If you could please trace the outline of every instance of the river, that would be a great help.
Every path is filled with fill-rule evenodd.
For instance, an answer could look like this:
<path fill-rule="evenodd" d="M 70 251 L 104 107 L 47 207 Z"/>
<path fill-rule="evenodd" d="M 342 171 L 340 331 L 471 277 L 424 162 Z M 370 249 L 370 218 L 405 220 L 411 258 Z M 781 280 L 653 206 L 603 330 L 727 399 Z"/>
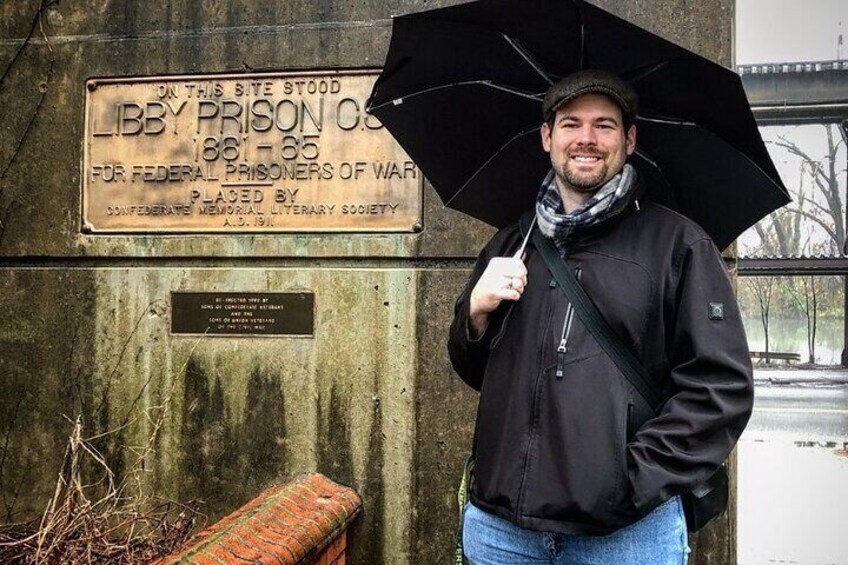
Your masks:
<path fill-rule="evenodd" d="M 773 352 L 780 352 L 797 353 L 801 355 L 801 362 L 807 362 L 809 355 L 807 340 L 807 330 L 806 319 L 802 317 L 795 318 L 787 317 L 772 317 L 769 321 L 769 349 Z M 843 318 L 819 318 L 817 324 L 815 350 L 815 363 L 825 365 L 835 365 L 840 363 L 843 346 Z M 743 318 L 750 351 L 765 351 L 765 341 L 763 328 L 759 317 Z"/>

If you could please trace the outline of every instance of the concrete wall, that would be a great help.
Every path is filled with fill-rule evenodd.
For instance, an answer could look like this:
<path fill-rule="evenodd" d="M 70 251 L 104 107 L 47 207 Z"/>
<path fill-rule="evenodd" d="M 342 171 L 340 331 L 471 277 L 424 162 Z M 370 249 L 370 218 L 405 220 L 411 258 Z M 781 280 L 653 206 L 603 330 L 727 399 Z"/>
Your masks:
<path fill-rule="evenodd" d="M 161 4 L 119 0 L 56 3 L 24 0 L 0 4 L 0 332 L 0 520 L 19 521 L 38 516 L 52 493 L 70 426 L 66 418 L 81 414 L 88 433 L 121 428 L 98 444 L 116 471 L 124 471 L 161 416 L 162 433 L 145 463 L 144 483 L 161 494 L 180 499 L 203 498 L 212 517 L 226 513 L 271 483 L 314 469 L 359 490 L 366 509 L 352 536 L 355 563 L 443 563 L 450 553 L 455 522 L 455 490 L 462 459 L 469 449 L 476 397 L 452 376 L 444 345 L 452 306 L 477 252 L 493 230 L 444 208 L 428 185 L 424 190 L 424 230 L 420 233 L 377 235 L 92 236 L 80 233 L 80 170 L 85 81 L 88 77 L 378 67 L 383 60 L 390 35 L 390 15 L 453 4 L 449 1 L 405 0 L 247 2 L 176 0 Z M 188 338 L 168 333 L 168 293 L 179 290 L 226 291 L 312 291 L 316 297 L 315 338 Z M 607 0 L 599 5 L 717 61 L 731 63 L 732 0 L 704 2 Z"/>

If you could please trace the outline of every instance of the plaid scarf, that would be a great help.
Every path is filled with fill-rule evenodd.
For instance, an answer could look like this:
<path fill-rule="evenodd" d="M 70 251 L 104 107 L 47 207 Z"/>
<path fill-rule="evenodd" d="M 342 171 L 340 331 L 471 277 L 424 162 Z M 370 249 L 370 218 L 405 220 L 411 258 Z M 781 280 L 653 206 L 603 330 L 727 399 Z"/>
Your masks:
<path fill-rule="evenodd" d="M 565 249 L 565 243 L 569 236 L 586 228 L 597 225 L 620 214 L 629 204 L 633 190 L 636 186 L 636 171 L 630 164 L 625 164 L 621 172 L 612 178 L 594 193 L 591 199 L 579 208 L 568 214 L 565 213 L 562 199 L 555 180 L 554 170 L 550 171 L 543 181 L 536 201 L 536 217 L 541 232 L 546 236 L 552 238 L 562 254 Z"/>

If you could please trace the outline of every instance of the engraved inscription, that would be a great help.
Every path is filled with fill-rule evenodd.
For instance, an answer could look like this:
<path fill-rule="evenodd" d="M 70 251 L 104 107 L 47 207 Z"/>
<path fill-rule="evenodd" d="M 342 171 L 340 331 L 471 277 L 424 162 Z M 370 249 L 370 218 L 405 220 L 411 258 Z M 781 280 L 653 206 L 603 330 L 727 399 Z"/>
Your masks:
<path fill-rule="evenodd" d="M 251 293 L 224 292 L 218 293 L 196 292 L 172 292 L 171 297 L 171 330 L 173 334 L 206 335 L 226 335 L 235 336 L 244 335 L 263 336 L 279 335 L 312 336 L 314 331 L 314 294 L 306 292 L 288 293 L 257 292 Z"/>
<path fill-rule="evenodd" d="M 412 231 L 420 225 L 422 179 L 418 169 L 378 120 L 365 112 L 365 102 L 377 75 L 372 72 L 236 75 L 126 79 L 97 79 L 88 81 L 83 171 L 83 210 L 86 229 L 93 232 Z"/>

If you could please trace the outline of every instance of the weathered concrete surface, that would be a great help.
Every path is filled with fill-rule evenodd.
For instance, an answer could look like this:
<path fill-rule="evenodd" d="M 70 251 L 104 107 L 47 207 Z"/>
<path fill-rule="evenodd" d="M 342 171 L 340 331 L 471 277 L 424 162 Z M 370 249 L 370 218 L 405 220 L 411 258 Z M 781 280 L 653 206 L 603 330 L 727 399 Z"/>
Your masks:
<path fill-rule="evenodd" d="M 150 467 L 156 470 L 157 490 L 183 500 L 205 498 L 217 515 L 245 502 L 274 480 L 316 470 L 355 488 L 365 499 L 361 556 L 383 547 L 400 556 L 409 552 L 412 508 L 411 487 L 415 408 L 413 400 L 417 368 L 414 306 L 417 272 L 400 269 L 133 269 L 96 270 L 97 305 L 94 362 L 95 367 L 114 367 L 109 420 L 114 428 L 137 408 L 162 405 L 172 393 L 166 429 Z M 246 291 L 310 291 L 316 293 L 316 338 L 264 338 L 186 337 L 169 335 L 167 309 L 169 292 L 179 290 L 225 291 L 234 288 Z M 127 442 L 139 446 L 150 433 L 149 420 L 142 420 L 128 432 Z M 124 328 L 124 337 L 116 339 L 115 328 Z M 132 406 L 139 394 L 145 399 Z"/>
<path fill-rule="evenodd" d="M 51 493 L 50 477 L 56 477 L 68 428 L 61 415 L 86 414 L 88 433 L 118 428 L 102 448 L 118 478 L 135 464 L 138 451 L 147 444 L 157 420 L 163 422 L 159 439 L 145 462 L 144 481 L 157 492 L 179 500 L 204 499 L 212 516 L 230 511 L 276 480 L 316 470 L 354 487 L 366 499 L 356 547 L 362 557 L 386 547 L 394 556 L 410 553 L 415 415 L 414 391 L 417 366 L 415 300 L 418 272 L 404 269 L 190 269 L 106 268 L 76 271 L 17 269 L 3 279 L 0 377 L 6 393 L 0 401 L 0 429 L 4 443 L 3 498 L 6 520 L 23 519 L 41 511 Z M 310 291 L 316 293 L 315 338 L 245 338 L 172 336 L 169 331 L 169 292 L 183 290 L 223 291 L 235 288 L 245 291 Z M 86 345 L 71 339 L 86 335 Z M 78 374 L 84 368 L 93 374 Z"/>
<path fill-rule="evenodd" d="M 459 486 L 464 462 L 470 453 L 476 410 L 477 394 L 454 375 L 445 348 L 447 326 L 453 314 L 454 301 L 461 291 L 469 271 L 452 268 L 421 272 L 416 306 L 419 344 L 419 369 L 416 379 L 416 435 L 413 478 L 414 500 L 419 501 L 415 522 L 415 555 L 420 563 L 446 563 L 450 554 L 447 550 L 453 545 L 458 524 L 457 490 Z"/>
<path fill-rule="evenodd" d="M 230 511 L 269 483 L 314 469 L 357 489 L 364 499 L 364 513 L 352 533 L 355 563 L 441 563 L 450 555 L 456 523 L 455 493 L 461 463 L 470 446 L 476 396 L 451 374 L 444 343 L 454 301 L 474 257 L 493 230 L 442 207 L 435 193 L 425 185 L 423 233 L 386 235 L 90 236 L 80 234 L 80 169 L 85 79 L 97 77 L 303 69 L 376 68 L 382 62 L 390 35 L 390 15 L 458 3 L 421 0 L 268 3 L 177 0 L 161 6 L 126 0 L 101 0 L 85 5 L 24 0 L 0 4 L 0 382 L 5 392 L 0 404 L 0 474 L 4 519 L 11 521 L 37 517 L 51 493 L 69 427 L 61 415 L 83 414 L 91 432 L 131 424 L 98 444 L 115 470 L 126 473 L 166 405 L 160 438 L 145 463 L 144 483 L 162 494 L 182 499 L 203 497 L 213 517 Z M 169 292 L 178 290 L 224 291 L 309 290 L 316 294 L 315 338 L 188 338 L 169 335 Z M 731 62 L 732 0 L 700 3 L 608 0 L 598 4 L 716 61 Z M 734 549 L 712 545 L 695 563 L 731 563 Z"/>
<path fill-rule="evenodd" d="M 10 523 L 40 515 L 52 494 L 70 429 L 68 418 L 91 413 L 95 397 L 93 373 L 96 369 L 90 362 L 93 350 L 92 320 L 95 316 L 95 287 L 92 273 L 84 271 L 60 271 L 49 269 L 3 269 L 0 274 L 0 391 L 0 481 L 0 521 Z"/>

